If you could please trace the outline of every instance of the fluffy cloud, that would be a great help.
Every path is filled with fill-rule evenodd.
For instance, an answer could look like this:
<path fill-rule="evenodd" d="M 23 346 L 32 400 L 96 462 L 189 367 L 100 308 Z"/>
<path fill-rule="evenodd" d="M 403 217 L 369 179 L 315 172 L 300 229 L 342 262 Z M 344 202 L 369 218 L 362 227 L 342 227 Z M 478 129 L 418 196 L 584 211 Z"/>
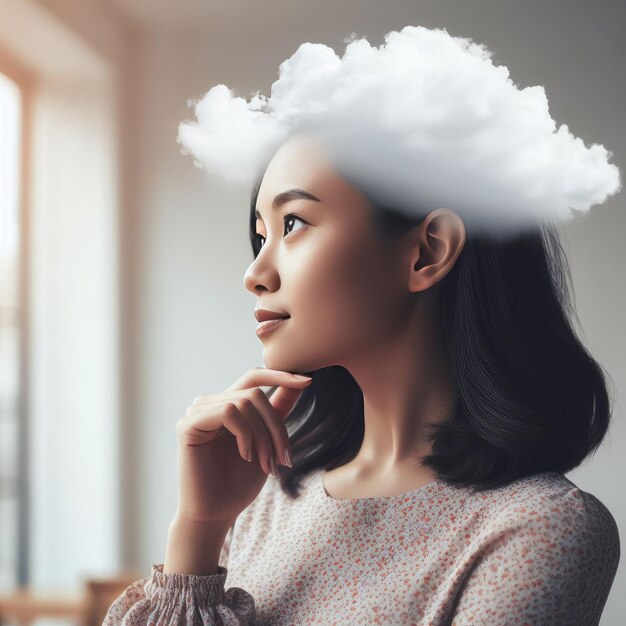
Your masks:
<path fill-rule="evenodd" d="M 619 169 L 609 162 L 612 153 L 597 143 L 588 147 L 563 124 L 557 126 L 550 114 L 544 86 L 519 87 L 510 79 L 508 68 L 491 63 L 492 51 L 468 38 L 453 37 L 444 29 L 407 26 L 387 34 L 383 45 L 373 48 L 365 38 L 349 37 L 342 59 L 327 45 L 307 42 L 279 66 L 279 79 L 272 84 L 269 98 L 256 91 L 249 99 L 240 97 L 224 84 L 215 85 L 195 105 L 196 120 L 181 123 L 178 138 L 184 152 L 192 154 L 197 165 L 230 181 L 251 184 L 261 168 L 285 139 L 300 130 L 316 136 L 345 177 L 407 213 L 446 207 L 457 211 L 472 228 L 501 232 L 540 219 L 563 222 L 605 200 L 622 189 Z"/>

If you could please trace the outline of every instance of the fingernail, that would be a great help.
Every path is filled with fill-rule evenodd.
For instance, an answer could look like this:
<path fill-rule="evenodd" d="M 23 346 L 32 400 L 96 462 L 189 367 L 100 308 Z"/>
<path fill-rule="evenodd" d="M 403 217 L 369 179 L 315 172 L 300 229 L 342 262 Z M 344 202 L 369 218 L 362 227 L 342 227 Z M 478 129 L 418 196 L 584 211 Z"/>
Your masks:
<path fill-rule="evenodd" d="M 271 471 L 272 475 L 276 478 L 278 478 L 278 470 L 277 470 L 275 461 L 274 456 L 270 457 L 270 463 Z"/>
<path fill-rule="evenodd" d="M 301 380 L 312 380 L 312 377 L 309 376 L 299 375 L 294 374 L 293 376 Z"/>
<path fill-rule="evenodd" d="M 288 467 L 293 467 L 293 462 L 291 454 L 288 448 L 287 447 L 284 451 L 284 456 L 286 463 Z"/>

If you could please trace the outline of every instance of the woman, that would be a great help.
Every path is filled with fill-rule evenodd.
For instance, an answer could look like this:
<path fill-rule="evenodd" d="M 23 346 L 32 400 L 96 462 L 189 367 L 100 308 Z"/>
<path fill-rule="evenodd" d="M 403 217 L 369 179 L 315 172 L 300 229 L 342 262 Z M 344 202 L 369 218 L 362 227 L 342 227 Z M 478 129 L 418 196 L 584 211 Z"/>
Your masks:
<path fill-rule="evenodd" d="M 104 626 L 191 624 L 493 624 L 514 623 L 597 624 L 615 577 L 620 555 L 619 532 L 608 508 L 563 476 L 598 448 L 610 425 L 610 403 L 601 366 L 590 356 L 572 329 L 565 261 L 555 227 L 546 222 L 524 228 L 504 239 L 473 230 L 455 210 L 442 206 L 406 215 L 345 172 L 313 136 L 300 132 L 281 144 L 252 190 L 250 222 L 254 260 L 245 275 L 245 287 L 257 297 L 257 318 L 284 316 L 284 321 L 260 323 L 266 368 L 251 369 L 223 393 L 198 396 L 177 424 L 179 448 L 179 503 L 168 537 L 165 562 L 153 565 L 151 575 L 130 585 L 109 609 Z M 297 381 L 295 372 L 309 373 L 310 381 Z"/>
<path fill-rule="evenodd" d="M 563 267 L 556 248 L 556 233 L 529 232 L 506 244 L 467 240 L 463 221 L 452 210 L 436 209 L 414 226 L 402 225 L 401 217 L 372 206 L 352 185 L 334 171 L 314 142 L 297 135 L 277 151 L 252 199 L 251 234 L 255 259 L 245 275 L 245 286 L 258 297 L 258 306 L 291 316 L 261 337 L 267 369 L 285 372 L 311 372 L 313 384 L 288 386 L 298 399 L 284 425 L 292 427 L 293 468 L 281 468 L 279 481 L 268 478 L 271 457 L 286 465 L 283 449 L 270 443 L 271 433 L 251 438 L 257 459 L 254 468 L 245 462 L 245 443 L 224 429 L 232 444 L 224 454 L 207 448 L 202 454 L 219 456 L 219 464 L 204 475 L 225 484 L 217 500 L 233 499 L 235 509 L 223 516 L 236 521 L 212 574 L 198 574 L 212 550 L 210 540 L 171 533 L 165 565 L 154 565 L 151 578 L 135 582 L 109 611 L 107 624 L 230 623 L 300 623 L 483 623 L 496 614 L 533 623 L 598 623 L 620 559 L 617 524 L 604 504 L 563 477 L 601 443 L 609 425 L 609 402 L 600 366 L 590 357 L 569 326 Z M 199 398 L 186 414 L 208 423 L 212 409 L 235 397 L 231 393 Z M 319 198 L 296 197 L 274 210 L 271 205 L 274 196 L 293 187 Z M 198 533 L 212 535 L 219 523 L 207 520 Z M 434 440 L 428 437 L 428 424 L 436 425 Z M 304 479 L 304 492 L 297 496 L 296 484 Z M 224 594 L 227 565 L 231 588 Z M 242 503 L 240 483 L 250 491 Z M 254 424 L 263 424 L 260 407 Z M 207 508 L 218 518 L 216 505 Z"/>

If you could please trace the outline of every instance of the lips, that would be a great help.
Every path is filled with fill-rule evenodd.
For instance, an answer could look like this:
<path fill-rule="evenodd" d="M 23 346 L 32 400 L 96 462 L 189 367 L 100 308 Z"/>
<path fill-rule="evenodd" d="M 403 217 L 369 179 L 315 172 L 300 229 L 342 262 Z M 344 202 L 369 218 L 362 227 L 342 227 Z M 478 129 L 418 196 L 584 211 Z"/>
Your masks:
<path fill-rule="evenodd" d="M 288 316 L 280 318 L 276 318 L 264 321 L 259 322 L 256 332 L 258 336 L 262 336 L 270 332 L 275 328 L 283 324 L 290 317 Z"/>
<path fill-rule="evenodd" d="M 262 322 L 270 320 L 283 319 L 290 318 L 289 314 L 284 313 L 270 310 L 262 309 L 259 308 L 255 310 L 254 314 L 257 321 Z"/>

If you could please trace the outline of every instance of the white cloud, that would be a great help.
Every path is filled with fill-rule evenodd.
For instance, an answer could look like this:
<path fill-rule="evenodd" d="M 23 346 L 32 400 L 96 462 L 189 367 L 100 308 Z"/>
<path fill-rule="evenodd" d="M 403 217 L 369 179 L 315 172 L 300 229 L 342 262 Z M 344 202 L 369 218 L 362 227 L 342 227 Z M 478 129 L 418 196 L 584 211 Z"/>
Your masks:
<path fill-rule="evenodd" d="M 456 210 L 470 226 L 498 232 L 540 218 L 562 222 L 619 192 L 622 187 L 618 167 L 608 162 L 613 154 L 597 143 L 588 147 L 563 124 L 559 127 L 551 117 L 544 86 L 517 87 L 509 77 L 508 67 L 492 64 L 492 51 L 468 38 L 453 37 L 445 30 L 406 25 L 401 31 L 388 33 L 382 46 L 373 48 L 365 38 L 349 37 L 342 59 L 327 45 L 307 42 L 279 66 L 279 76 L 268 97 L 256 92 L 247 100 L 220 83 L 194 104 L 197 121 L 180 124 L 178 141 L 195 158 L 196 164 L 230 181 L 251 184 L 265 162 L 289 135 L 304 130 L 319 138 L 343 174 L 406 211 L 444 207 Z"/>

